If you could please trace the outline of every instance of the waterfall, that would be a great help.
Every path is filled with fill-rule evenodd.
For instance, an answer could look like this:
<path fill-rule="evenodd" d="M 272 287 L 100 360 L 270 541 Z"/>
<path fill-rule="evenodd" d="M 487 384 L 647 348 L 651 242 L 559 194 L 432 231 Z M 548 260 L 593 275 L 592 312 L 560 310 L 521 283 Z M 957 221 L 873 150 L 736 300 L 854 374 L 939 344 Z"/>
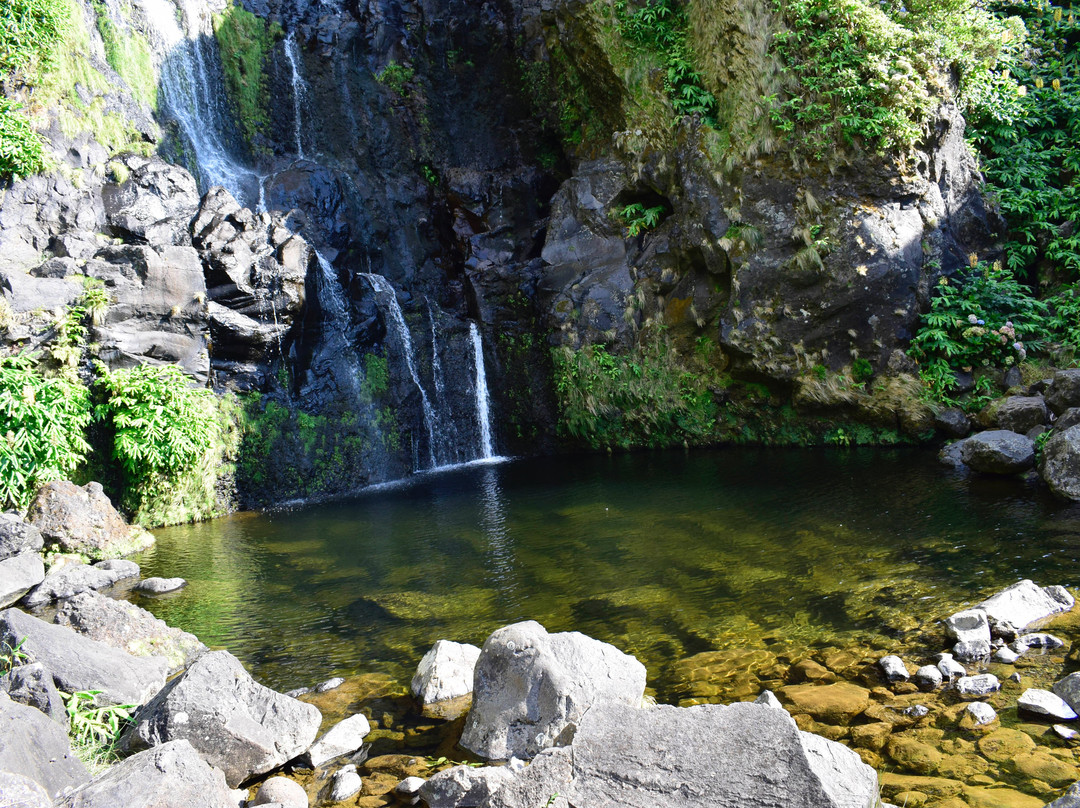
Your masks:
<path fill-rule="evenodd" d="M 137 0 L 150 26 L 155 63 L 159 70 L 162 108 L 176 122 L 194 154 L 195 170 L 203 190 L 213 185 L 223 185 L 242 205 L 250 205 L 260 177 L 233 157 L 227 147 L 229 124 L 216 70 L 211 75 L 211 64 L 215 67 L 214 52 L 204 43 L 212 35 L 196 4 L 190 0 L 179 0 L 179 7 L 168 0 Z M 177 19 L 181 11 L 185 28 Z"/>
<path fill-rule="evenodd" d="M 291 32 L 286 39 L 284 47 L 286 57 L 291 69 L 291 77 L 293 92 L 294 114 L 294 133 L 298 159 L 306 159 L 302 143 L 302 101 L 307 95 L 307 86 L 301 75 L 299 67 L 299 54 L 294 33 Z"/>
<path fill-rule="evenodd" d="M 489 415 L 489 397 L 483 353 L 483 347 L 480 332 L 475 322 L 470 322 L 469 327 L 473 351 L 475 380 L 476 417 L 479 429 L 480 445 L 480 459 L 489 459 L 493 457 L 493 451 Z"/>
<path fill-rule="evenodd" d="M 411 337 L 393 287 L 385 278 L 376 274 L 364 273 L 360 276 L 365 278 L 385 306 L 383 310 L 389 314 L 387 325 L 395 334 L 401 346 L 403 356 L 410 376 L 421 397 L 424 423 L 428 438 L 428 452 L 429 468 L 438 466 L 435 451 L 436 441 L 434 429 L 434 413 L 429 399 L 420 381 L 413 355 L 413 347 Z"/>

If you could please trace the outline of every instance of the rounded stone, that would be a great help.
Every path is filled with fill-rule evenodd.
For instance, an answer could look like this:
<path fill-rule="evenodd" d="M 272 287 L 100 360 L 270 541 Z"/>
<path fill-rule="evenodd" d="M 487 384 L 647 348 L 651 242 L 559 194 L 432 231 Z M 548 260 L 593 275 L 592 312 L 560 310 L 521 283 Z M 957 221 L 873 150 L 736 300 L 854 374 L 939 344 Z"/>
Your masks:
<path fill-rule="evenodd" d="M 998 763 L 1006 763 L 1018 756 L 1033 751 L 1036 747 L 1035 741 L 1025 733 L 1017 730 L 1001 728 L 979 739 L 977 746 L 980 753 L 993 762 Z"/>
<path fill-rule="evenodd" d="M 282 776 L 278 776 L 267 779 L 259 788 L 254 799 L 250 804 L 254 806 L 266 805 L 277 803 L 286 808 L 308 808 L 309 803 L 307 794 L 303 787 L 294 781 Z"/>
<path fill-rule="evenodd" d="M 1034 444 L 1030 439 L 1023 435 L 1005 430 L 990 430 L 975 435 L 965 440 L 961 454 L 964 463 L 974 470 L 985 473 L 996 474 L 1012 474 L 1024 471 L 1032 467 L 1034 463 Z"/>

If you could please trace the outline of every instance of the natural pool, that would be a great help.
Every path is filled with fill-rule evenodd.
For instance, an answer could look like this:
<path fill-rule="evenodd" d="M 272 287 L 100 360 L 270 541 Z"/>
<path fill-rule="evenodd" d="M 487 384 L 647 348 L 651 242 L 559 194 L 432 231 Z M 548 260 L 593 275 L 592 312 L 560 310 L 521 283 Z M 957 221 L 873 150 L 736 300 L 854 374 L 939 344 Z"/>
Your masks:
<path fill-rule="evenodd" d="M 344 501 L 157 531 L 157 545 L 139 559 L 144 575 L 183 576 L 190 585 L 176 595 L 138 600 L 161 618 L 237 655 L 261 682 L 283 690 L 339 675 L 383 673 L 406 686 L 421 655 L 440 637 L 479 644 L 497 626 L 534 618 L 553 631 L 576 629 L 636 655 L 648 666 L 650 683 L 661 701 L 743 693 L 692 689 L 682 660 L 709 651 L 729 652 L 752 666 L 755 653 L 828 646 L 891 649 L 948 613 L 1027 576 L 1042 584 L 1080 585 L 1080 508 L 1063 505 L 1020 481 L 973 479 L 951 475 L 925 450 L 799 450 L 729 449 L 517 460 L 426 475 Z"/>

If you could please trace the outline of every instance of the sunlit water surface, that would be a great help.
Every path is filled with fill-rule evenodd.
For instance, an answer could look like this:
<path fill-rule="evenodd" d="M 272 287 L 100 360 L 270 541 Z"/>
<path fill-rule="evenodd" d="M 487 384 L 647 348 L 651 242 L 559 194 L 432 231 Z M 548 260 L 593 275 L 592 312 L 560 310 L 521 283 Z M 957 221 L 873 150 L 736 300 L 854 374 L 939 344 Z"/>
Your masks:
<path fill-rule="evenodd" d="M 244 514 L 198 525 L 157 531 L 157 545 L 138 559 L 145 575 L 183 576 L 189 586 L 173 596 L 138 599 L 156 615 L 238 655 L 260 681 L 284 690 L 335 676 L 379 672 L 406 684 L 422 654 L 440 637 L 477 644 L 501 624 L 536 619 L 552 631 L 578 630 L 636 655 L 648 666 L 650 684 L 662 700 L 679 700 L 678 661 L 702 652 L 824 645 L 888 647 L 917 623 L 938 617 L 1026 576 L 1040 583 L 1080 584 L 1080 509 L 1063 505 L 1018 480 L 972 480 L 947 473 L 925 450 L 727 450 L 520 460 L 428 475 L 339 502 L 264 514 Z"/>

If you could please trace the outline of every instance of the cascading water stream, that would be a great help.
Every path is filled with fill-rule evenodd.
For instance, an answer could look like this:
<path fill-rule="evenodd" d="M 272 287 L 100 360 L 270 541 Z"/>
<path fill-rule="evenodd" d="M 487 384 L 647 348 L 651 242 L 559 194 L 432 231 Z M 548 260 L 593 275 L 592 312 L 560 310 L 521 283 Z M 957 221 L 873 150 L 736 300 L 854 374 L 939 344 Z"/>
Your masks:
<path fill-rule="evenodd" d="M 285 55 L 291 69 L 291 79 L 293 92 L 294 114 L 294 133 L 298 159 L 306 159 L 302 141 L 302 104 L 307 95 L 307 87 L 299 68 L 300 59 L 294 33 L 290 33 L 286 39 L 284 45 Z"/>
<path fill-rule="evenodd" d="M 435 453 L 436 439 L 434 429 L 434 416 L 431 403 L 420 381 L 413 355 L 413 347 L 411 337 L 393 287 L 383 276 L 370 273 L 362 273 L 361 277 L 368 281 L 374 291 L 384 305 L 384 309 L 389 315 L 387 325 L 395 334 L 400 344 L 409 374 L 421 397 L 424 423 L 428 438 L 428 450 L 429 468 L 438 466 Z"/>
<path fill-rule="evenodd" d="M 483 353 L 483 347 L 480 332 L 475 322 L 470 322 L 469 327 L 474 359 L 475 380 L 476 416 L 479 430 L 480 444 L 480 459 L 491 459 L 493 455 L 489 410 L 489 397 Z"/>
<path fill-rule="evenodd" d="M 189 0 L 179 0 L 179 7 L 168 0 L 137 0 L 151 28 L 151 42 L 160 76 L 162 108 L 175 120 L 194 153 L 195 168 L 204 189 L 213 185 L 223 185 L 241 204 L 250 205 L 260 179 L 259 175 L 244 166 L 231 155 L 227 143 L 228 125 L 219 81 L 212 80 L 205 42 L 210 36 L 209 29 L 196 4 Z M 178 9 L 182 13 L 184 28 L 178 20 Z"/>

